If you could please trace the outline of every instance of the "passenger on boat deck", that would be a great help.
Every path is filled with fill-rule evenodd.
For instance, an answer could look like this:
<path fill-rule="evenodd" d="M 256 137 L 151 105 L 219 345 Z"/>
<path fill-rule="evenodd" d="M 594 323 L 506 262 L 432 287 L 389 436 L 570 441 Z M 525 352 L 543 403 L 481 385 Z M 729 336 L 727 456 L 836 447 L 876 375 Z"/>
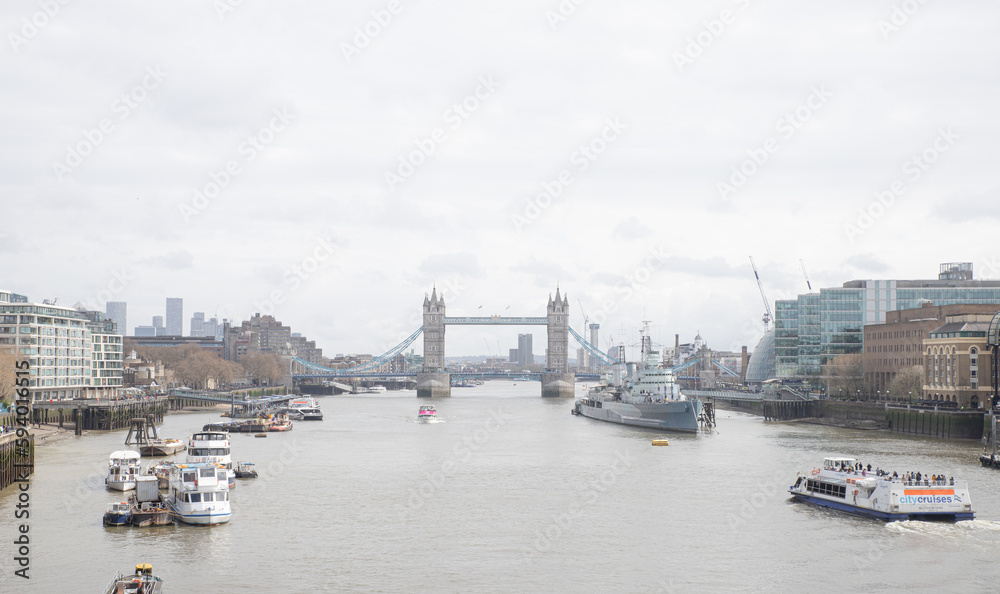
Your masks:
<path fill-rule="evenodd" d="M 872 467 L 870 463 L 867 466 L 867 471 L 869 471 L 869 473 L 872 469 Z"/>

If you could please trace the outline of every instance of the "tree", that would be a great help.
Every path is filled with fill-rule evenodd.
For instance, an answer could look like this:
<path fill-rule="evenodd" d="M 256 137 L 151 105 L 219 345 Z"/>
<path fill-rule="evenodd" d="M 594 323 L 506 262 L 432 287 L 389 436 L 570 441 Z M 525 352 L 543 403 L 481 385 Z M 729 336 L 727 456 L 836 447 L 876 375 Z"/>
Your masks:
<path fill-rule="evenodd" d="M 278 355 L 270 353 L 265 353 L 258 351 L 249 351 L 241 358 L 240 363 L 246 371 L 247 377 L 252 380 L 255 385 L 270 384 L 280 383 L 285 378 L 285 364 Z"/>
<path fill-rule="evenodd" d="M 25 358 L 16 354 L 13 348 L 0 347 L 0 400 L 7 406 L 15 400 L 17 386 L 16 382 L 17 378 L 15 364 Z"/>
<path fill-rule="evenodd" d="M 894 398 L 899 400 L 908 401 L 912 398 L 916 400 L 922 399 L 925 371 L 923 365 L 917 365 L 903 369 L 897 373 L 890 383 L 889 388 L 889 394 Z"/>
<path fill-rule="evenodd" d="M 857 397 L 859 393 L 865 393 L 863 359 L 862 354 L 858 353 L 839 355 L 833 359 L 831 363 L 825 366 L 823 373 L 828 378 L 829 396 Z"/>

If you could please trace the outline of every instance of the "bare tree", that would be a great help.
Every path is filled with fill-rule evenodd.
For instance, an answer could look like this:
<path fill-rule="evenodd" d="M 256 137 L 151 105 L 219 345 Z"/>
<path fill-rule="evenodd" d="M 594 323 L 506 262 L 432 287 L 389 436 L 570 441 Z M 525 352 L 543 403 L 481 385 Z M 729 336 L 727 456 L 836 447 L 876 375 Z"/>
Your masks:
<path fill-rule="evenodd" d="M 247 377 L 253 381 L 256 385 L 280 383 L 285 378 L 284 363 L 278 355 L 270 353 L 264 353 L 257 351 L 249 351 L 241 358 L 240 363 L 246 371 Z"/>
<path fill-rule="evenodd" d="M 0 347 L 0 399 L 5 405 L 9 405 L 15 398 L 17 386 L 16 363 L 24 358 L 15 353 L 14 348 Z"/>
<path fill-rule="evenodd" d="M 824 375 L 829 378 L 829 395 L 848 398 L 855 397 L 865 393 L 863 359 L 862 354 L 858 353 L 837 356 L 830 364 L 824 367 Z"/>
<path fill-rule="evenodd" d="M 889 393 L 892 398 L 905 401 L 922 399 L 925 371 L 923 365 L 918 365 L 902 369 L 897 373 L 890 383 L 889 388 Z"/>

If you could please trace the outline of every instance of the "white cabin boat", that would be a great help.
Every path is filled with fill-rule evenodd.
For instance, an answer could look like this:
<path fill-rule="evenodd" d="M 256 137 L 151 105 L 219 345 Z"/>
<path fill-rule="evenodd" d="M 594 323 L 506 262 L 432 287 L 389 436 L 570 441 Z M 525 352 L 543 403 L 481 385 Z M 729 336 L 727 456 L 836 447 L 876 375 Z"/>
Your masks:
<path fill-rule="evenodd" d="M 229 497 L 228 470 L 217 464 L 194 463 L 173 465 L 168 492 L 163 498 L 164 502 L 182 523 L 199 525 L 217 525 L 230 521 L 231 509 Z"/>
<path fill-rule="evenodd" d="M 229 434 L 221 431 L 205 431 L 195 433 L 191 436 L 188 446 L 186 459 L 188 463 L 219 463 L 227 468 L 232 468 L 231 445 Z"/>
<path fill-rule="evenodd" d="M 132 490 L 136 488 L 136 477 L 141 474 L 140 455 L 137 451 L 117 451 L 110 454 L 108 475 L 106 479 L 107 488 L 122 491 Z"/>
<path fill-rule="evenodd" d="M 967 482 L 935 475 L 917 477 L 906 473 L 902 476 L 884 471 L 872 473 L 860 466 L 855 458 L 829 457 L 824 459 L 823 466 L 799 473 L 795 483 L 787 489 L 794 498 L 822 506 L 890 521 L 939 519 L 956 521 L 974 518 Z"/>
<path fill-rule="evenodd" d="M 316 399 L 312 397 L 305 397 L 303 398 L 297 398 L 290 401 L 286 409 L 287 414 L 290 419 L 301 420 L 323 420 L 323 414 Z"/>

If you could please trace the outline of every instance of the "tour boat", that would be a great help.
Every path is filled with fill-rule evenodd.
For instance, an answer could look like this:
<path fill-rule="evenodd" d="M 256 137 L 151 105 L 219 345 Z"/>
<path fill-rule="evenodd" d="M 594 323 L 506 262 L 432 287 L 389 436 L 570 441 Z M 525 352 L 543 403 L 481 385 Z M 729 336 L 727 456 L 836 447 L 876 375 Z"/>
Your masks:
<path fill-rule="evenodd" d="M 323 420 L 323 414 L 316 399 L 311 397 L 305 397 L 290 401 L 285 411 L 289 418 L 300 420 Z"/>
<path fill-rule="evenodd" d="M 110 455 L 108 476 L 106 479 L 106 484 L 109 489 L 124 491 L 130 490 L 136 488 L 136 477 L 141 473 L 140 456 L 138 452 L 127 450 L 114 452 Z"/>
<path fill-rule="evenodd" d="M 127 502 L 108 503 L 107 510 L 103 517 L 103 524 L 106 526 L 120 526 L 129 524 L 131 517 L 131 505 Z"/>
<path fill-rule="evenodd" d="M 224 432 L 212 431 L 195 432 L 190 439 L 186 457 L 188 463 L 218 463 L 223 465 L 227 468 L 231 468 L 232 464 L 231 455 L 231 444 L 229 434 Z"/>
<path fill-rule="evenodd" d="M 387 390 L 384 386 L 380 385 L 374 385 L 368 388 L 368 393 L 379 393 L 386 392 Z"/>
<path fill-rule="evenodd" d="M 168 493 L 162 499 L 180 522 L 198 525 L 216 525 L 230 521 L 231 511 L 229 497 L 228 470 L 220 465 L 207 463 L 176 464 L 172 469 Z"/>
<path fill-rule="evenodd" d="M 795 499 L 827 507 L 889 521 L 898 520 L 969 520 L 974 518 L 967 482 L 936 475 L 927 476 L 920 473 L 905 473 L 901 476 L 883 471 L 869 472 L 870 466 L 862 469 L 855 458 L 829 457 L 824 459 L 823 466 L 799 473 L 795 483 L 787 489 Z"/>
<path fill-rule="evenodd" d="M 105 590 L 105 594 L 161 594 L 162 590 L 162 582 L 161 578 L 155 577 L 152 572 L 152 566 L 149 564 L 137 564 L 134 575 L 125 575 L 119 571 Z"/>
<path fill-rule="evenodd" d="M 436 418 L 436 409 L 432 406 L 428 405 L 424 405 L 419 408 L 418 417 L 420 419 L 427 419 Z"/>

